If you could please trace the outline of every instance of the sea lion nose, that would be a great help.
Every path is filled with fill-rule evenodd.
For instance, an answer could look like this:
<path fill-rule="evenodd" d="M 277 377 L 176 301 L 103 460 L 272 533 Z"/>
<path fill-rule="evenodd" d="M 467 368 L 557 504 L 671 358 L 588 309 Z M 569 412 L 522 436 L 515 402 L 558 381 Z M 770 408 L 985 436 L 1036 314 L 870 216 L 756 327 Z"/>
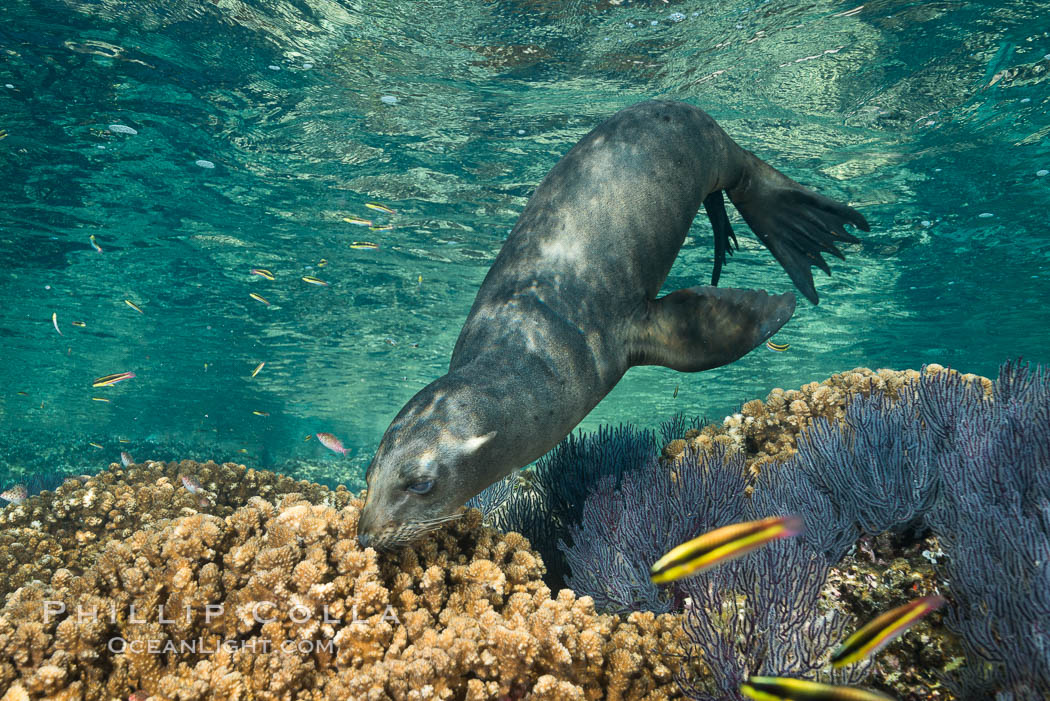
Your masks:
<path fill-rule="evenodd" d="M 357 539 L 359 544 L 362 549 L 369 547 L 369 544 L 372 539 L 371 535 L 367 533 L 358 533 Z"/>

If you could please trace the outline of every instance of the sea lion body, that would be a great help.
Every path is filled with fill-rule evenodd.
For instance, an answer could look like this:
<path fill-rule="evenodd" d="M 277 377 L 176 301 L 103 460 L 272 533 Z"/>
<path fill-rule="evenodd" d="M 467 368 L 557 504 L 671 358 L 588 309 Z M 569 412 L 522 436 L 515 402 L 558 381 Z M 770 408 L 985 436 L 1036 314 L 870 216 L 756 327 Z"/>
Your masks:
<path fill-rule="evenodd" d="M 809 265 L 825 267 L 820 251 L 840 255 L 833 242 L 856 242 L 841 225 L 846 221 L 868 229 L 858 212 L 805 189 L 738 146 L 705 112 L 681 102 L 648 101 L 624 109 L 586 135 L 554 166 L 530 199 L 485 278 L 455 346 L 448 373 L 424 388 L 407 403 L 388 428 L 367 472 L 368 495 L 358 528 L 361 545 L 389 547 L 406 543 L 450 517 L 465 501 L 502 477 L 542 456 L 570 433 L 633 365 L 656 364 L 694 372 L 730 363 L 771 337 L 790 317 L 796 304 L 792 293 L 772 297 L 763 291 L 693 287 L 656 299 L 702 202 L 716 231 L 716 281 L 732 235 L 720 192 L 726 191 L 747 222 L 813 302 L 817 302 Z"/>

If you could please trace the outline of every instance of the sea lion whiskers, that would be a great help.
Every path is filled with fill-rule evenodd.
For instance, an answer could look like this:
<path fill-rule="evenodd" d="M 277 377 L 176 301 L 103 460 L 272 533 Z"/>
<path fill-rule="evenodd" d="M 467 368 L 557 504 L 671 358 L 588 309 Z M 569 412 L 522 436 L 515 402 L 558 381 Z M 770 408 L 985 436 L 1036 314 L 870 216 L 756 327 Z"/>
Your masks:
<path fill-rule="evenodd" d="M 379 533 L 370 545 L 377 550 L 392 550 L 408 544 L 428 533 L 438 530 L 444 525 L 461 519 L 467 511 L 462 509 L 456 513 L 450 515 L 419 521 L 414 521 L 400 524 L 391 530 Z"/>

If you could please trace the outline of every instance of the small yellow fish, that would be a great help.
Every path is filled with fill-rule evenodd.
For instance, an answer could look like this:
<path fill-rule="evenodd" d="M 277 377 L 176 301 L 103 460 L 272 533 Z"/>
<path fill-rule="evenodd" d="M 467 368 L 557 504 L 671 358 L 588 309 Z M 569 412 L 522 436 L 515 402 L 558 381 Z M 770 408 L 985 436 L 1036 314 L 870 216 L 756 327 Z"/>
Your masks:
<path fill-rule="evenodd" d="M 675 389 L 674 390 L 672 398 L 674 398 L 673 399 L 677 397 L 679 390 L 679 385 L 676 385 Z"/>
<path fill-rule="evenodd" d="M 313 285 L 322 286 L 330 286 L 327 282 L 318 278 L 311 276 L 303 276 L 301 279 L 305 282 Z"/>
<path fill-rule="evenodd" d="M 144 314 L 143 310 L 137 305 L 133 302 L 126 299 L 124 300 L 127 305 L 141 314 Z"/>
<path fill-rule="evenodd" d="M 371 250 L 379 249 L 379 245 L 375 243 L 366 241 L 355 241 L 350 244 L 350 248 L 355 249 L 373 249 Z"/>
<path fill-rule="evenodd" d="M 372 224 L 371 220 L 366 219 L 354 216 L 350 217 L 344 217 L 342 221 L 352 224 L 364 226 L 371 226 Z"/>
<path fill-rule="evenodd" d="M 92 246 L 98 253 L 103 253 L 103 250 L 97 242 L 96 243 L 95 235 L 91 234 L 89 238 Z"/>
<path fill-rule="evenodd" d="M 853 687 L 833 686 L 809 681 L 787 678 L 750 676 L 740 687 L 740 691 L 747 697 L 756 701 L 895 701 L 890 697 L 882 693 Z"/>
<path fill-rule="evenodd" d="M 766 347 L 773 351 L 778 352 L 783 352 L 787 350 L 790 346 L 790 344 L 779 344 L 775 343 L 771 340 L 767 340 Z"/>
<path fill-rule="evenodd" d="M 305 436 L 304 441 L 304 442 L 308 442 L 309 441 L 313 438 L 313 434 L 309 434 Z"/>
<path fill-rule="evenodd" d="M 250 274 L 257 275 L 271 281 L 275 279 L 273 273 L 268 270 L 264 269 L 256 268 L 250 269 Z"/>
<path fill-rule="evenodd" d="M 241 448 L 237 451 L 240 453 L 244 454 L 248 453 L 248 450 L 245 448 Z"/>
<path fill-rule="evenodd" d="M 271 414 L 267 413 L 269 412 L 257 410 L 253 410 L 252 414 L 259 416 L 267 417 Z"/>
<path fill-rule="evenodd" d="M 57 312 L 53 312 L 52 319 L 53 325 L 56 330 L 60 335 L 65 335 L 61 331 L 58 324 L 57 319 Z"/>
<path fill-rule="evenodd" d="M 250 293 L 250 297 L 270 307 L 270 302 L 260 295 L 255 292 Z"/>
<path fill-rule="evenodd" d="M 651 580 L 657 584 L 670 582 L 697 574 L 705 570 L 740 557 L 771 541 L 798 534 L 802 529 L 802 521 L 796 516 L 770 518 L 728 525 L 708 532 L 674 548 L 651 566 Z"/>
<path fill-rule="evenodd" d="M 321 268 L 325 267 L 328 263 L 327 259 L 322 259 L 318 262 L 317 267 Z"/>
<path fill-rule="evenodd" d="M 396 211 L 382 204 L 373 202 L 370 202 L 365 205 L 368 208 L 378 211 L 383 212 L 387 214 L 392 215 L 396 214 Z"/>
<path fill-rule="evenodd" d="M 93 402 L 94 401 L 103 402 L 109 403 L 111 400 L 107 398 L 99 397 L 92 397 Z"/>
<path fill-rule="evenodd" d="M 924 616 L 944 605 L 947 601 L 941 596 L 934 595 L 918 599 L 879 615 L 848 638 L 832 654 L 831 660 L 833 667 L 841 667 L 858 661 L 875 653 L 901 634 L 909 627 L 920 620 Z"/>
<path fill-rule="evenodd" d="M 0 139 L 6 138 L 8 136 L 8 132 L 5 130 L 0 129 Z"/>
<path fill-rule="evenodd" d="M 258 364 L 251 374 L 251 378 L 253 378 L 262 370 L 266 363 L 263 361 Z"/>
<path fill-rule="evenodd" d="M 86 323 L 82 321 L 73 321 L 70 323 L 74 326 L 84 328 L 82 327 L 86 327 Z"/>
<path fill-rule="evenodd" d="M 392 230 L 395 226 L 387 224 L 388 225 L 377 225 L 369 227 L 371 231 L 383 231 Z"/>
<path fill-rule="evenodd" d="M 21 396 L 28 396 L 28 392 L 24 391 L 18 391 L 17 394 Z"/>
<path fill-rule="evenodd" d="M 98 449 L 103 449 L 103 446 L 95 442 L 89 442 L 89 446 L 90 445 Z"/>
<path fill-rule="evenodd" d="M 126 439 L 120 438 L 119 437 L 118 442 L 123 443 L 130 443 L 130 439 Z"/>
<path fill-rule="evenodd" d="M 94 387 L 109 386 L 125 380 L 131 379 L 136 377 L 135 372 L 123 372 L 96 378 L 93 382 L 92 386 Z"/>

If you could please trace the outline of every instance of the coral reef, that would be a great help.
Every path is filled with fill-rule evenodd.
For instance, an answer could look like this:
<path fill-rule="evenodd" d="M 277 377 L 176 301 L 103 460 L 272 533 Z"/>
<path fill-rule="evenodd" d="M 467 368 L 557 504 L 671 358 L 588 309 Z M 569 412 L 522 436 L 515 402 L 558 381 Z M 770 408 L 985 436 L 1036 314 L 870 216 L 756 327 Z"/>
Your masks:
<path fill-rule="evenodd" d="M 355 538 L 360 496 L 232 464 L 148 463 L 68 482 L 0 513 L 0 674 L 3 700 L 143 698 L 150 693 L 158 700 L 483 699 L 739 699 L 739 680 L 755 673 L 829 679 L 827 655 L 848 630 L 880 612 L 940 588 L 950 602 L 874 660 L 830 675 L 832 681 L 856 683 L 872 668 L 870 684 L 903 698 L 990 698 L 998 693 L 1026 701 L 1050 688 L 1045 627 L 1050 618 L 1050 374 L 1008 363 L 995 382 L 934 366 L 903 372 L 858 370 L 752 402 L 717 427 L 674 418 L 656 432 L 624 427 L 569 439 L 536 467 L 493 486 L 464 517 L 397 554 L 359 549 Z M 660 590 L 647 578 L 650 563 L 673 545 L 724 523 L 789 512 L 804 515 L 805 533 Z M 544 579 L 547 556 L 574 588 L 554 595 Z M 482 519 L 536 536 L 536 543 L 483 526 Z M 182 474 L 198 481 L 202 491 L 188 490 Z"/>
<path fill-rule="evenodd" d="M 383 556 L 357 547 L 355 535 L 361 500 L 348 496 L 343 508 L 309 502 L 298 494 L 288 494 L 276 505 L 258 496 L 225 515 L 190 513 L 156 521 L 124 537 L 112 536 L 81 575 L 58 567 L 47 584 L 35 581 L 14 591 L 0 612 L 0 688 L 19 690 L 30 698 L 124 699 L 135 690 L 178 701 L 242 699 L 484 699 L 529 697 L 536 699 L 661 699 L 677 696 L 673 676 L 684 649 L 679 617 L 638 613 L 623 617 L 596 614 L 591 600 L 566 590 L 553 597 L 542 581 L 543 564 L 523 537 L 482 527 L 476 510 L 410 549 Z"/>
<path fill-rule="evenodd" d="M 600 608 L 615 611 L 685 611 L 684 627 L 704 676 L 681 676 L 680 681 L 689 698 L 707 701 L 739 698 L 739 685 L 749 675 L 813 677 L 827 667 L 831 649 L 845 637 L 849 619 L 831 597 L 821 596 L 831 562 L 820 543 L 837 539 L 842 531 L 853 533 L 847 520 L 820 518 L 825 498 L 793 470 L 769 470 L 756 477 L 748 472 L 743 455 L 736 449 L 716 444 L 709 452 L 688 451 L 672 464 L 660 464 L 655 457 L 623 476 L 618 489 L 609 478 L 587 497 L 580 524 L 571 528 L 571 544 L 561 543 L 571 570 L 569 583 L 576 592 L 589 594 Z M 707 531 L 733 523 L 789 513 L 806 514 L 806 537 L 777 543 L 714 570 L 658 588 L 649 579 L 649 566 L 674 546 Z M 836 682 L 857 683 L 864 679 L 868 665 L 861 663 L 835 675 Z"/>
<path fill-rule="evenodd" d="M 888 534 L 871 538 L 861 538 L 854 550 L 831 568 L 823 594 L 833 600 L 857 622 L 867 621 L 910 600 L 937 592 L 942 585 L 942 579 L 935 569 L 938 559 L 944 555 L 935 535 L 919 541 Z M 963 652 L 958 639 L 945 628 L 943 612 L 937 611 L 924 619 L 872 659 L 870 676 L 866 684 L 901 699 L 932 701 L 955 698 L 938 678 L 943 670 L 956 666 L 962 661 Z"/>
<path fill-rule="evenodd" d="M 962 638 L 966 662 L 961 674 L 946 674 L 960 659 L 944 628 L 935 635 L 940 655 L 925 655 L 927 678 L 938 673 L 961 698 L 990 697 L 1002 692 L 1018 699 L 1035 699 L 1050 686 L 1050 659 L 1045 654 L 1045 627 L 1050 618 L 1050 516 L 1050 374 L 1006 363 L 995 382 L 931 366 L 918 373 L 856 372 L 810 388 L 806 401 L 797 398 L 756 426 L 754 421 L 689 432 L 664 447 L 662 467 L 651 461 L 621 476 L 618 487 L 608 478 L 587 498 L 579 524 L 570 528 L 571 542 L 563 545 L 573 587 L 611 610 L 679 610 L 678 603 L 687 600 L 685 628 L 710 676 L 682 682 L 687 695 L 694 699 L 739 698 L 738 685 L 748 674 L 818 677 L 832 645 L 843 636 L 846 620 L 820 594 L 830 570 L 856 542 L 875 536 L 897 536 L 904 548 L 922 539 L 932 526 L 947 553 L 940 566 L 941 586 L 947 578 L 952 603 L 943 618 Z M 644 580 L 647 567 L 669 548 L 721 524 L 789 513 L 803 514 L 807 528 L 802 535 L 658 592 Z M 768 454 L 744 453 L 749 441 L 771 425 L 786 426 L 792 442 L 778 441 L 779 466 Z M 880 667 L 880 685 L 917 679 L 913 667 L 892 670 Z M 735 465 L 736 481 L 718 478 L 718 470 Z M 848 668 L 844 679 L 857 682 L 862 669 Z M 834 395 L 832 386 L 854 387 L 853 394 Z M 750 401 L 751 414 L 761 414 L 765 406 Z M 693 489 L 678 480 L 695 480 Z"/>
<path fill-rule="evenodd" d="M 0 597 L 34 580 L 49 581 L 57 568 L 66 568 L 77 574 L 93 563 L 102 546 L 109 540 L 129 537 L 135 530 L 164 519 L 200 512 L 226 516 L 253 496 L 272 499 L 284 494 L 296 492 L 316 503 L 326 500 L 337 505 L 345 505 L 352 495 L 344 489 L 330 491 L 324 487 L 265 471 L 257 471 L 232 463 L 198 463 L 187 460 L 179 463 L 147 461 L 124 468 L 115 463 L 97 475 L 68 479 L 52 493 L 46 491 L 0 511 Z M 181 485 L 181 474 L 194 477 L 207 491 L 207 495 L 194 495 Z"/>
<path fill-rule="evenodd" d="M 744 453 L 752 470 L 758 472 L 768 463 L 784 461 L 796 452 L 798 437 L 814 419 L 820 417 L 833 421 L 842 420 L 846 407 L 852 398 L 877 393 L 896 400 L 902 388 L 915 382 L 922 374 L 959 373 L 936 364 L 928 364 L 920 371 L 859 368 L 832 376 L 821 382 L 812 382 L 796 390 L 773 389 L 764 401 L 756 399 L 745 403 L 738 412 L 725 418 L 721 425 L 709 425 L 698 431 L 684 433 L 682 444 L 672 447 L 670 442 L 665 450 L 669 458 L 682 453 L 687 442 L 702 450 L 717 442 L 733 445 Z M 959 375 L 964 382 L 980 384 L 986 393 L 990 391 L 991 380 L 972 374 Z"/>

